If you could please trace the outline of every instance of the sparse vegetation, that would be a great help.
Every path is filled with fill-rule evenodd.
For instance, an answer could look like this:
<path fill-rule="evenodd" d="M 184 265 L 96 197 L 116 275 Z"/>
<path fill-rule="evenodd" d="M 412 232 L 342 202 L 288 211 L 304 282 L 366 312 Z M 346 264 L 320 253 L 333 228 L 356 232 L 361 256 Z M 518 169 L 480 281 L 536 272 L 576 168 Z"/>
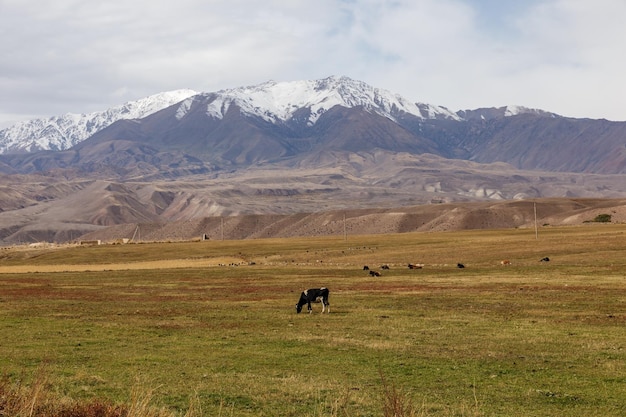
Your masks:
<path fill-rule="evenodd" d="M 37 371 L 36 377 L 29 386 L 23 386 L 18 382 L 13 384 L 6 376 L 0 382 L 0 416 L 31 417 L 175 417 L 172 412 L 164 408 L 158 408 L 151 405 L 153 391 L 140 386 L 133 387 L 130 403 L 122 405 L 113 403 L 109 400 L 98 398 L 76 400 L 62 397 L 54 393 L 45 373 L 45 366 Z M 184 417 L 194 417 L 202 415 L 196 413 L 195 402 L 191 404 Z"/>
<path fill-rule="evenodd" d="M 536 240 L 534 231 L 522 229 L 348 237 L 196 242 L 0 251 L 0 332 L 5 343 L 0 343 L 0 415 L 43 417 L 250 416 L 470 416 L 587 415 L 622 416 L 625 405 L 626 350 L 623 342 L 626 258 L 626 225 L 588 225 L 580 227 L 545 229 Z M 294 307 L 301 289 L 321 285 L 330 287 L 331 313 L 295 314 Z M 362 265 L 391 267 L 378 278 L 369 276 Z M 407 263 L 424 263 L 423 269 L 409 270 Z M 500 265 L 502 258 L 513 261 L 505 268 Z M 548 254 L 550 262 L 538 262 Z"/>
<path fill-rule="evenodd" d="M 607 223 L 611 222 L 612 216 L 609 214 L 599 214 L 594 218 L 593 222 Z"/>

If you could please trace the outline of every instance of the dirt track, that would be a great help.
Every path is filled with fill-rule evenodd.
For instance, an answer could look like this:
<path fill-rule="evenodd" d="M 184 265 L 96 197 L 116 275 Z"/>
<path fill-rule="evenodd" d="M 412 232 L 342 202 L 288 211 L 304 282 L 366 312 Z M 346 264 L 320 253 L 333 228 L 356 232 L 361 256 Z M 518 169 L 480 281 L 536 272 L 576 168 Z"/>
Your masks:
<path fill-rule="evenodd" d="M 184 259 L 153 261 L 123 263 L 101 264 L 78 264 L 32 265 L 0 266 L 0 274 L 11 273 L 44 273 L 67 272 L 102 271 L 113 270 L 138 270 L 182 268 L 197 267 L 197 268 L 208 267 L 214 267 L 222 265 L 239 264 L 243 262 L 242 259 L 231 257 L 220 257 L 222 258 L 202 259 Z"/>

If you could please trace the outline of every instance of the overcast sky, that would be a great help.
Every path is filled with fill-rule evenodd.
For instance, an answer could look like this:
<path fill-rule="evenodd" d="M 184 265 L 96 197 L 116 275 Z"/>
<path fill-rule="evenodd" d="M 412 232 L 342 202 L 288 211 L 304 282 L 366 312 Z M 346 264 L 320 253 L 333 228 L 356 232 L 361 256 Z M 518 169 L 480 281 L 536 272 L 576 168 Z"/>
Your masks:
<path fill-rule="evenodd" d="M 262 0 L 109 0 L 101 2 L 82 0 L 0 0 L 0 128 L 12 121 L 72 113 L 88 113 L 161 92 L 185 88 L 205 92 L 257 84 L 268 80 L 289 81 L 344 75 L 399 94 L 415 102 L 443 105 L 452 110 L 519 105 L 538 108 L 567 116 L 626 121 L 626 0 Z"/>

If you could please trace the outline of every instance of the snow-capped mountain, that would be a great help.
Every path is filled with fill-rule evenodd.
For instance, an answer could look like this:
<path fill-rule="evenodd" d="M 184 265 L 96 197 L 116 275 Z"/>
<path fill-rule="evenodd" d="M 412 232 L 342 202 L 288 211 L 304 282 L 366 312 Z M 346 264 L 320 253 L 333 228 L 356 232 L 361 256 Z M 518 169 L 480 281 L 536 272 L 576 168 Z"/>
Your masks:
<path fill-rule="evenodd" d="M 520 106 L 510 106 L 453 112 L 444 107 L 413 102 L 397 94 L 345 77 L 329 77 L 314 81 L 268 82 L 257 85 L 204 93 L 185 90 L 153 96 L 101 112 L 88 115 L 72 115 L 20 123 L 0 133 L 0 172 L 34 172 L 72 167 L 95 173 L 105 169 L 120 175 L 145 175 L 148 168 L 151 174 L 178 175 L 182 172 L 205 172 L 246 167 L 255 164 L 283 162 L 296 166 L 303 160 L 315 160 L 316 154 L 323 151 L 352 152 L 373 152 L 381 149 L 396 153 L 433 154 L 446 158 L 469 160 L 480 163 L 505 162 L 519 169 L 605 173 L 626 173 L 626 148 L 622 145 L 626 123 L 566 118 L 552 113 Z M 40 149 L 59 151 L 44 155 L 32 152 Z"/>
<path fill-rule="evenodd" d="M 107 109 L 103 111 L 86 114 L 74 114 L 70 113 L 60 116 L 19 122 L 12 126 L 0 131 L 0 154 L 16 152 L 32 152 L 42 150 L 65 150 L 85 139 L 116 121 L 124 119 L 140 119 L 179 102 L 198 93 L 188 89 L 183 89 L 156 94 Z"/>
<path fill-rule="evenodd" d="M 62 151 L 72 147 L 119 120 L 130 119 L 142 119 L 160 110 L 177 105 L 175 116 L 179 121 L 185 118 L 194 104 L 203 103 L 206 116 L 220 120 L 235 105 L 244 116 L 256 117 L 274 125 L 297 121 L 300 126 L 314 126 L 323 114 L 336 106 L 347 108 L 361 108 L 367 112 L 397 122 L 408 117 L 418 120 L 446 120 L 459 122 L 474 119 L 489 119 L 525 113 L 540 114 L 544 112 L 519 106 L 472 110 L 454 112 L 442 106 L 414 102 L 398 94 L 372 86 L 364 82 L 345 77 L 332 76 L 325 79 L 283 82 L 269 81 L 258 85 L 221 90 L 216 92 L 200 93 L 189 89 L 165 92 L 127 103 L 103 111 L 86 114 L 70 114 L 21 122 L 0 131 L 0 154 L 30 153 L 42 150 Z"/>
<path fill-rule="evenodd" d="M 456 120 L 460 120 L 458 115 L 443 107 L 419 103 L 414 103 L 398 94 L 382 89 L 373 87 L 363 82 L 344 77 L 329 77 L 324 79 L 316 80 L 285 82 L 269 81 L 260 85 L 223 90 L 213 93 L 204 93 L 206 97 L 211 99 L 206 111 L 210 115 L 217 118 L 222 118 L 233 104 L 238 106 L 244 114 L 257 116 L 271 123 L 286 122 L 302 109 L 310 109 L 306 125 L 313 126 L 322 114 L 337 105 L 348 108 L 361 107 L 369 111 L 396 121 L 396 116 L 405 113 L 424 119 L 433 119 L 438 118 Z M 182 119 L 190 107 L 193 97 L 180 104 L 177 118 Z"/>

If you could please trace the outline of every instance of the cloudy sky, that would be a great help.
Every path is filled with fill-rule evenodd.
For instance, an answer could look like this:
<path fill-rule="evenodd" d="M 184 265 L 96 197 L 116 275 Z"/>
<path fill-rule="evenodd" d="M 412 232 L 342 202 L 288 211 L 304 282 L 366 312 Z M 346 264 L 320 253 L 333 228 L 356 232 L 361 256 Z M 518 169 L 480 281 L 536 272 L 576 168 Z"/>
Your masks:
<path fill-rule="evenodd" d="M 187 88 L 205 92 L 256 84 L 269 80 L 288 81 L 344 75 L 400 94 L 413 101 L 441 105 L 455 110 L 518 105 L 543 109 L 567 116 L 626 120 L 626 0 L 264 0 L 108 0 L 102 3 L 84 0 L 0 0 L 0 128 L 12 121 L 70 113 L 88 113 L 164 91 Z"/>

